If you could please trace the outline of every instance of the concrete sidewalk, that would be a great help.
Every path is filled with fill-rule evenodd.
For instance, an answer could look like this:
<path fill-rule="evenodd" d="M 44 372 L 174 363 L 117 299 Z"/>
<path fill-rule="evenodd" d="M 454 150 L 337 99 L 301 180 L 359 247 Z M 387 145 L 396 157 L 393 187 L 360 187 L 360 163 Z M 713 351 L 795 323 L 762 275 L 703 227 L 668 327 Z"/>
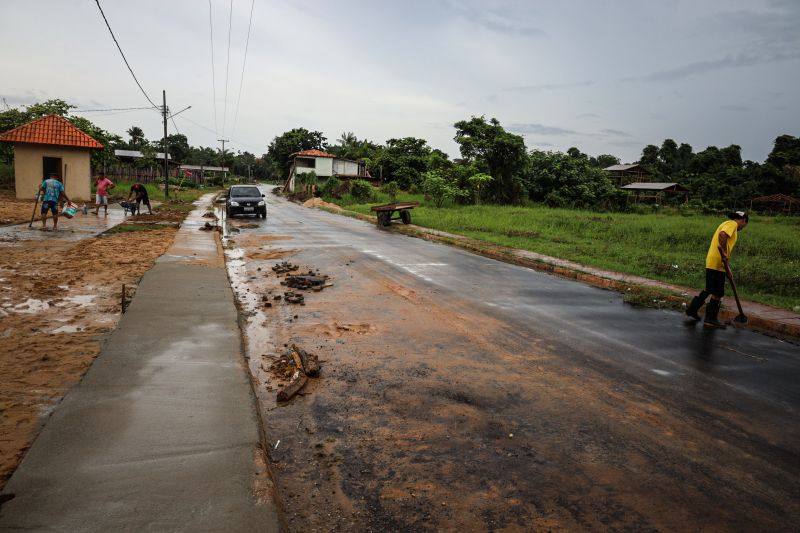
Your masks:
<path fill-rule="evenodd" d="M 68 393 L 45 426 L 3 492 L 16 494 L 0 508 L 0 530 L 69 531 L 277 531 L 281 529 L 268 475 L 261 459 L 259 422 L 243 356 L 235 306 L 215 232 L 197 231 L 210 198 L 206 199 L 181 228 L 174 245 L 143 278 L 132 303 L 81 383 Z"/>

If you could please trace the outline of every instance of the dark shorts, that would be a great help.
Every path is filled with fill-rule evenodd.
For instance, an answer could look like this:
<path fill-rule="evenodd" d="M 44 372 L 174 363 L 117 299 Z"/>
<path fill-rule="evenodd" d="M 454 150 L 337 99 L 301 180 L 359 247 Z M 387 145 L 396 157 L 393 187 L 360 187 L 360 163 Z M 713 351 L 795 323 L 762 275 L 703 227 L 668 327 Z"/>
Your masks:
<path fill-rule="evenodd" d="M 142 203 L 145 205 L 150 206 L 149 196 L 138 196 L 135 201 L 138 203 Z"/>
<path fill-rule="evenodd" d="M 45 215 L 51 210 L 53 215 L 57 217 L 58 211 L 58 201 L 43 201 L 41 207 L 41 215 Z"/>
<path fill-rule="evenodd" d="M 726 276 L 725 272 L 706 268 L 706 283 L 705 290 L 718 298 L 722 298 L 724 295 L 724 291 Z"/>

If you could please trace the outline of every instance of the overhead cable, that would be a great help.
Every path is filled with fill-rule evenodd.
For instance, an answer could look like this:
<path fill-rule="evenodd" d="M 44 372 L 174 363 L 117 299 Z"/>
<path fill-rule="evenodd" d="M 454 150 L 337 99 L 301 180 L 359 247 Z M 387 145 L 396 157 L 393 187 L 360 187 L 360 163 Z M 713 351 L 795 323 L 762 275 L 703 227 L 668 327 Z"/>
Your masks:
<path fill-rule="evenodd" d="M 99 10 L 112 37 L 127 67 L 134 79 L 137 85 L 140 89 L 147 100 L 155 107 L 159 107 L 149 97 L 136 77 L 125 56 L 119 44 L 110 27 L 110 25 L 100 5 L 99 0 L 95 0 Z"/>
<path fill-rule="evenodd" d="M 210 33 L 211 55 L 212 83 L 213 98 L 214 118 L 215 129 L 218 133 L 219 128 L 218 124 L 217 107 L 215 67 L 214 58 L 213 33 L 212 10 L 211 0 L 209 0 L 209 19 Z"/>
<path fill-rule="evenodd" d="M 223 122 L 222 132 L 223 136 L 225 131 L 227 114 L 228 92 L 229 71 L 230 57 L 231 30 L 232 24 L 232 20 L 233 0 L 231 0 L 230 3 L 229 26 L 228 39 L 227 54 L 226 69 L 225 92 Z"/>
<path fill-rule="evenodd" d="M 243 81 L 249 44 L 249 40 L 251 29 L 253 16 L 254 0 L 251 0 L 251 8 L 245 49 L 239 90 L 237 100 L 233 126 L 231 134 L 235 133 L 238 120 L 238 115 L 243 84 Z"/>
<path fill-rule="evenodd" d="M 99 112 L 122 111 L 145 110 L 156 109 L 153 107 L 131 107 L 129 108 L 120 108 L 98 109 L 77 109 L 70 112 L 74 113 Z"/>

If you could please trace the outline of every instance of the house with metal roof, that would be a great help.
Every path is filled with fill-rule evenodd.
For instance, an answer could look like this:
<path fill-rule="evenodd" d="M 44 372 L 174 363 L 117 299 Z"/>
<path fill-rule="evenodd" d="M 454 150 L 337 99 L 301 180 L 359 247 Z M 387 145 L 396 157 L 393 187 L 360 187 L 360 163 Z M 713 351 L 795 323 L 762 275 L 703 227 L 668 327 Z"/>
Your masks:
<path fill-rule="evenodd" d="M 0 141 L 12 143 L 14 151 L 15 185 L 17 198 L 33 199 L 36 195 L 39 187 L 44 178 L 55 176 L 62 178 L 68 198 L 78 200 L 89 200 L 91 196 L 91 150 L 103 150 L 103 145 L 73 125 L 63 117 L 55 115 L 49 115 L 0 134 Z"/>
<path fill-rule="evenodd" d="M 651 174 L 648 170 L 638 164 L 620 164 L 610 166 L 603 169 L 608 173 L 611 180 L 617 187 L 621 187 L 630 183 L 637 182 L 645 182 L 649 181 Z"/>
<path fill-rule="evenodd" d="M 333 176 L 342 179 L 372 179 L 363 162 L 340 158 L 332 154 L 315 149 L 301 151 L 291 154 L 290 159 L 288 176 L 284 187 L 285 191 L 294 191 L 296 175 L 308 172 L 314 172 L 318 178 L 326 179 Z"/>
<path fill-rule="evenodd" d="M 619 188 L 633 193 L 635 198 L 636 203 L 645 200 L 653 200 L 659 203 L 663 201 L 666 193 L 683 193 L 683 199 L 684 203 L 688 202 L 688 189 L 676 183 L 648 182 L 644 183 L 631 183 Z"/>

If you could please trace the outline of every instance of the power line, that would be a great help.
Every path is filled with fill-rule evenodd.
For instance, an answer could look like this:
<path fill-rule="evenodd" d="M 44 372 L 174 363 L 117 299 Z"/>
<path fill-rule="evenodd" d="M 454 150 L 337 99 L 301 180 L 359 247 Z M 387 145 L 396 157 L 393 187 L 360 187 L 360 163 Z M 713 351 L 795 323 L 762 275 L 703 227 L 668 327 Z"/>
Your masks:
<path fill-rule="evenodd" d="M 145 110 L 157 109 L 153 107 L 131 107 L 129 108 L 120 108 L 98 109 L 79 109 L 71 111 L 74 113 L 99 112 L 122 111 Z"/>
<path fill-rule="evenodd" d="M 125 56 L 119 44 L 110 27 L 110 25 L 100 5 L 99 0 L 95 0 L 99 10 L 112 37 L 127 67 L 134 79 L 137 85 L 140 89 L 144 95 L 146 99 L 150 102 L 153 107 L 159 107 L 152 101 L 143 88 L 136 77 Z"/>
<path fill-rule="evenodd" d="M 232 130 L 232 133 L 235 133 L 238 120 L 238 115 L 243 84 L 243 81 L 246 63 L 247 53 L 249 45 L 249 39 L 251 30 L 253 13 L 254 3 L 255 0 L 251 0 L 251 4 L 250 19 L 249 19 L 247 36 L 242 69 L 239 91 L 237 99 L 236 109 L 234 117 L 234 122 Z"/>
<path fill-rule="evenodd" d="M 198 127 L 214 135 L 215 131 L 199 123 L 192 120 L 185 116 L 181 115 L 179 118 L 183 119 L 197 127 Z M 259 148 L 231 137 L 229 140 L 235 143 L 235 144 L 250 148 L 256 152 L 263 151 L 263 147 Z"/>
<path fill-rule="evenodd" d="M 214 52 L 213 41 L 213 32 L 212 11 L 211 0 L 209 0 L 209 17 L 210 33 L 211 55 L 212 80 L 213 100 L 214 116 L 215 130 L 219 131 L 218 130 L 217 101 L 216 93 L 215 74 Z"/>
<path fill-rule="evenodd" d="M 222 132 L 224 136 L 226 124 L 227 112 L 227 105 L 229 73 L 230 55 L 231 30 L 232 24 L 232 18 L 233 0 L 230 1 L 229 25 L 228 40 L 227 53 L 226 70 L 225 93 L 224 105 L 223 124 Z"/>

